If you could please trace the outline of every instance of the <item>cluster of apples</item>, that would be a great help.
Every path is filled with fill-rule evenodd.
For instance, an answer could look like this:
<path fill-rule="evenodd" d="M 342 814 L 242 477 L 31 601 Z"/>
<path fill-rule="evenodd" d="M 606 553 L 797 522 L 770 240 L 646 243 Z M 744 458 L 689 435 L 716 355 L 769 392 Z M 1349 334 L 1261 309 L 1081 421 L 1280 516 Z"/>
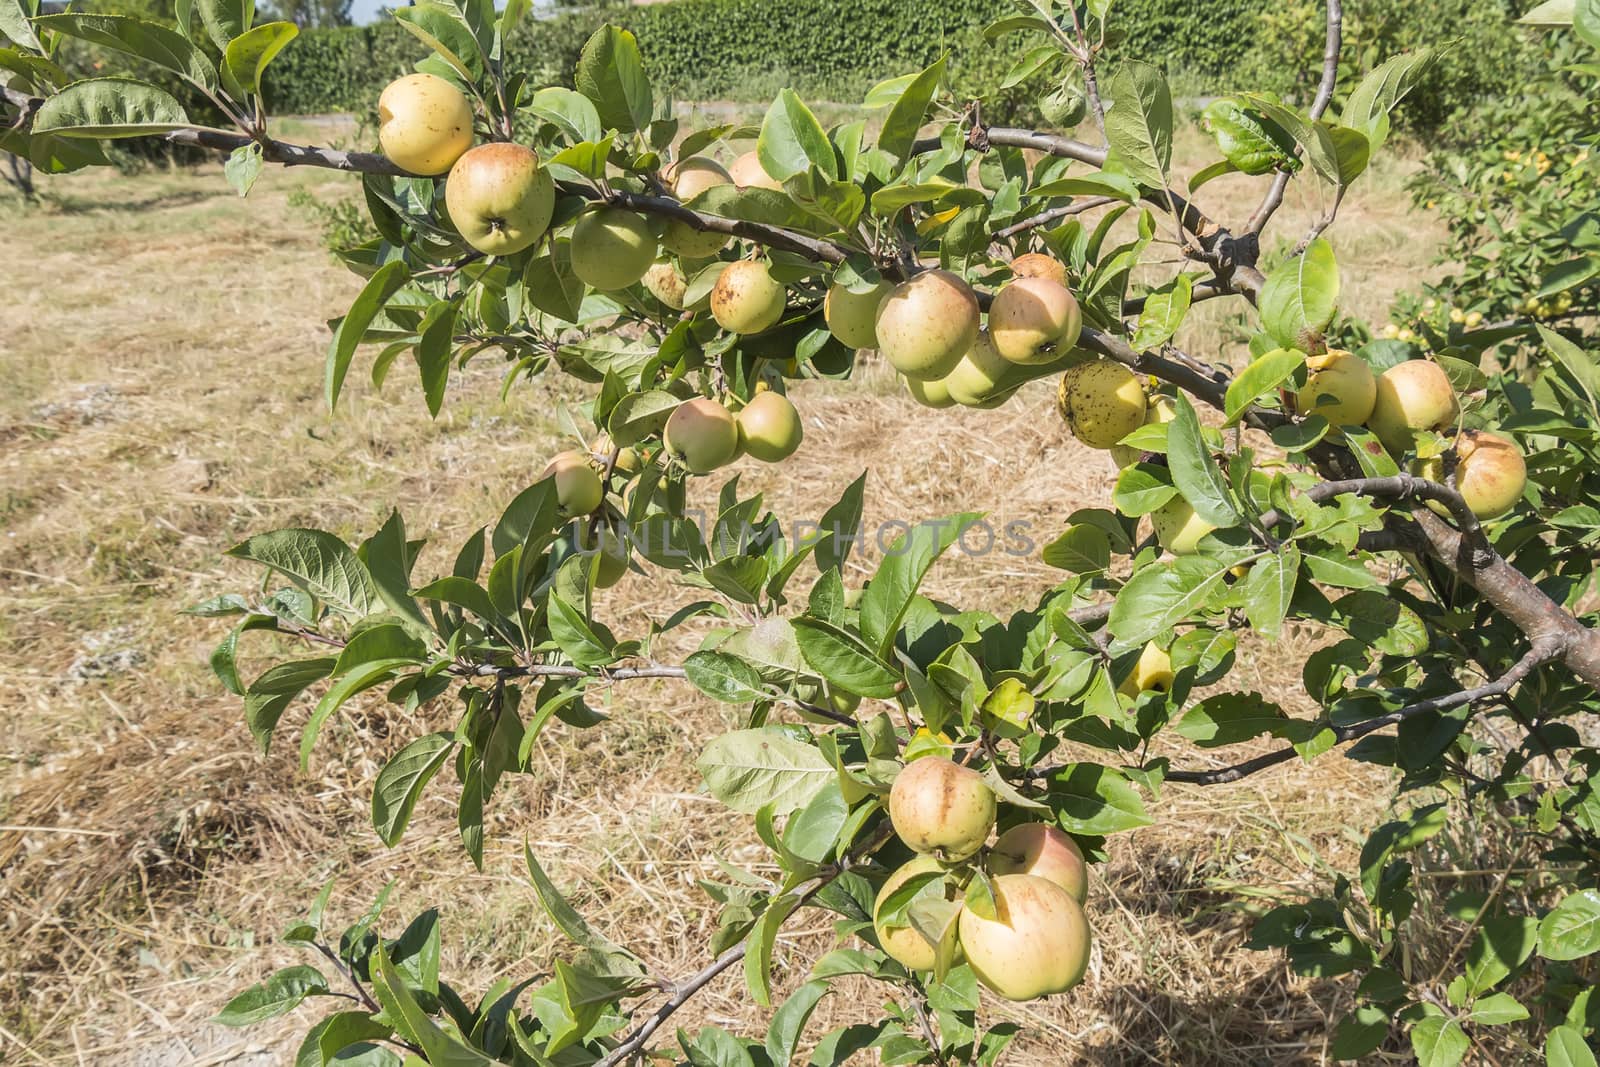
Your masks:
<path fill-rule="evenodd" d="M 1004 403 L 1028 378 L 1027 368 L 1055 362 L 1071 351 L 1081 333 L 1081 311 L 1066 283 L 1065 267 L 1052 257 L 1034 253 L 1018 257 L 1010 266 L 1014 277 L 995 294 L 984 326 L 976 293 L 959 275 L 943 270 L 927 270 L 900 284 L 852 285 L 835 280 L 824 300 L 824 317 L 833 336 L 852 348 L 876 348 L 905 379 L 912 395 L 925 406 L 940 408 L 956 405 L 990 409 Z"/>
<path fill-rule="evenodd" d="M 753 398 L 735 412 L 716 400 L 708 397 L 694 397 L 675 408 L 665 424 L 664 441 L 666 452 L 692 473 L 707 474 L 745 455 L 767 463 L 781 462 L 797 450 L 803 439 L 803 427 L 797 410 L 789 399 L 760 383 Z"/>
<path fill-rule="evenodd" d="M 884 951 L 911 971 L 928 971 L 935 967 L 937 950 L 915 927 L 889 923 L 883 905 L 895 891 L 920 874 L 941 873 L 937 881 L 947 900 L 959 899 L 961 881 L 975 877 L 972 864 L 982 864 L 992 885 L 995 917 L 989 919 L 963 904 L 955 920 L 959 952 L 985 987 L 1010 1000 L 1023 1001 L 1067 991 L 1080 982 L 1088 966 L 1091 934 L 1083 908 L 1087 893 L 1087 869 L 1082 852 L 1070 837 L 1047 823 L 1014 825 L 985 847 L 996 820 L 996 796 L 976 771 L 931 754 L 913 761 L 897 775 L 889 797 L 890 818 L 897 836 L 918 855 L 893 872 L 880 889 L 874 904 L 874 930 Z"/>
<path fill-rule="evenodd" d="M 553 479 L 560 511 L 567 517 L 585 517 L 599 514 L 600 522 L 578 524 L 579 547 L 586 556 L 599 558 L 592 579 L 595 588 L 609 588 L 621 580 L 628 568 L 630 552 L 624 538 L 608 523 L 602 510 L 606 493 L 605 479 L 607 472 L 624 479 L 633 478 L 641 469 L 641 458 L 633 448 L 615 449 L 607 436 L 601 434 L 590 451 L 570 450 L 559 453 L 551 459 L 541 474 L 541 479 Z"/>

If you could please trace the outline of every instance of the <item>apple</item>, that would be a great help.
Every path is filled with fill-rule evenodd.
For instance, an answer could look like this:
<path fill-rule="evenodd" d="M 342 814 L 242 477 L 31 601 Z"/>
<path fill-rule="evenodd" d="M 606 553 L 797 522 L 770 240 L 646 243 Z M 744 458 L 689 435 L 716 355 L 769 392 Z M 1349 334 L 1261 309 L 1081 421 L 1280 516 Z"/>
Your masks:
<path fill-rule="evenodd" d="M 445 79 L 427 73 L 413 73 L 391 82 L 381 93 L 378 102 L 378 137 L 384 155 L 398 166 L 414 174 L 428 176 L 444 175 L 473 143 L 473 111 L 465 95 Z"/>
<path fill-rule="evenodd" d="M 750 151 L 736 158 L 727 170 L 734 184 L 740 188 L 761 188 L 782 191 L 783 187 L 781 182 L 771 177 L 765 170 L 756 151 Z"/>
<path fill-rule="evenodd" d="M 696 397 L 678 406 L 668 418 L 664 431 L 664 444 L 667 452 L 682 462 L 691 473 L 704 474 L 733 461 L 738 456 L 739 432 L 735 418 L 723 405 L 708 397 Z"/>
<path fill-rule="evenodd" d="M 742 260 L 727 265 L 711 290 L 710 305 L 713 317 L 723 328 L 737 334 L 755 334 L 769 329 L 782 318 L 786 304 L 786 292 L 784 286 L 773 278 L 766 264 L 756 261 Z"/>
<path fill-rule="evenodd" d="M 1366 424 L 1389 451 L 1399 453 L 1413 448 L 1415 431 L 1445 429 L 1454 424 L 1459 414 L 1459 407 L 1455 393 L 1443 369 L 1436 363 L 1421 359 L 1406 361 L 1388 369 L 1377 379 L 1375 403 Z"/>
<path fill-rule="evenodd" d="M 1178 556 L 1193 554 L 1197 551 L 1198 541 L 1217 528 L 1198 516 L 1187 502 L 1180 496 L 1172 499 L 1151 513 L 1151 521 L 1159 543 L 1167 550 Z"/>
<path fill-rule="evenodd" d="M 814 683 L 802 683 L 795 688 L 795 699 L 798 703 L 829 709 L 837 715 L 852 716 L 861 703 L 861 697 L 832 687 L 825 693 L 821 685 Z M 802 720 L 821 725 L 837 725 L 837 719 L 800 708 L 797 713 Z"/>
<path fill-rule="evenodd" d="M 803 428 L 796 408 L 786 396 L 772 391 L 761 391 L 734 416 L 738 426 L 740 447 L 743 452 L 762 462 L 775 463 L 788 458 L 797 450 L 803 440 Z"/>
<path fill-rule="evenodd" d="M 1086 900 L 1088 886 L 1086 862 L 1079 845 L 1068 835 L 1053 825 L 1035 822 L 1013 826 L 998 837 L 988 856 L 989 868 L 994 875 L 1026 874 L 1045 878 L 1068 892 L 1080 904 Z"/>
<path fill-rule="evenodd" d="M 941 381 L 950 398 L 960 405 L 975 407 L 985 406 L 998 397 L 1003 400 L 1011 394 L 1007 392 L 1009 373 L 1016 367 L 996 350 L 990 330 L 981 330 L 973 347 Z"/>
<path fill-rule="evenodd" d="M 880 304 L 874 325 L 879 349 L 889 363 L 907 377 L 927 381 L 947 376 L 976 342 L 979 328 L 979 308 L 975 294 L 962 278 L 945 270 L 928 270 L 893 288 Z"/>
<path fill-rule="evenodd" d="M 1100 359 L 1071 368 L 1062 376 L 1057 399 L 1058 411 L 1075 437 L 1090 447 L 1108 449 L 1144 422 L 1147 410 L 1147 400 L 1143 385 L 1135 375 L 1120 363 L 1107 359 Z"/>
<path fill-rule="evenodd" d="M 682 310 L 687 289 L 687 281 L 672 262 L 667 260 L 658 260 L 645 273 L 641 280 L 646 290 L 664 305 L 675 310 Z"/>
<path fill-rule="evenodd" d="M 1158 394 L 1147 402 L 1146 413 L 1142 425 L 1159 425 L 1169 423 L 1176 417 L 1176 409 L 1171 399 L 1164 395 Z M 1138 462 L 1144 454 L 1141 450 L 1117 443 L 1110 448 L 1110 455 L 1119 470 Z"/>
<path fill-rule="evenodd" d="M 508 256 L 531 246 L 545 234 L 553 215 L 555 199 L 553 179 L 532 150 L 517 144 L 497 142 L 476 146 L 461 155 L 450 169 L 445 188 L 445 210 L 467 243 L 485 255 Z"/>
<path fill-rule="evenodd" d="M 582 524 L 579 536 L 579 550 L 585 561 L 586 568 L 598 553 L 598 566 L 593 577 L 593 587 L 598 589 L 609 588 L 617 584 L 627 572 L 629 560 L 629 551 L 622 538 L 608 526 L 600 530 L 597 538 L 588 531 L 588 524 Z"/>
<path fill-rule="evenodd" d="M 886 901 L 901 886 L 919 874 L 944 871 L 943 866 L 935 857 L 920 854 L 893 871 L 876 894 L 873 910 L 873 926 L 880 946 L 886 954 L 910 971 L 932 971 L 937 962 L 937 947 L 929 942 L 912 926 L 888 925 L 880 917 Z M 952 899 L 955 889 L 947 886 L 945 893 L 947 899 Z"/>
<path fill-rule="evenodd" d="M 1065 287 L 1067 278 L 1065 265 L 1053 257 L 1042 253 L 1025 253 L 1012 261 L 1010 265 L 1013 275 L 1017 278 L 1041 278 L 1053 281 Z"/>
<path fill-rule="evenodd" d="M 646 221 L 638 214 L 616 207 L 600 207 L 586 213 L 579 218 L 572 231 L 571 256 L 572 269 L 579 279 L 597 290 L 612 291 L 624 289 L 640 280 L 653 264 L 657 254 L 656 242 Z"/>
<path fill-rule="evenodd" d="M 673 196 L 681 202 L 687 203 L 714 186 L 730 184 L 732 179 L 727 170 L 709 157 L 692 156 L 679 161 L 670 168 L 667 176 Z M 662 247 L 670 252 L 691 259 L 701 259 L 715 255 L 730 239 L 727 234 L 699 230 L 682 220 L 671 220 L 666 225 L 661 240 Z"/>
<path fill-rule="evenodd" d="M 573 450 L 560 453 L 551 460 L 541 475 L 541 479 L 554 477 L 559 505 L 564 513 L 570 515 L 588 514 L 600 507 L 604 497 L 603 487 L 587 453 Z"/>
<path fill-rule="evenodd" d="M 836 281 L 828 290 L 824 300 L 824 318 L 833 336 L 846 346 L 855 349 L 876 348 L 878 343 L 875 325 L 876 316 L 879 306 L 892 287 L 888 282 L 881 282 L 866 292 L 854 292 Z"/>
<path fill-rule="evenodd" d="M 1030 874 L 1005 874 L 992 880 L 997 916 L 993 920 L 980 917 L 969 908 L 963 908 L 958 920 L 958 935 L 967 960 L 981 984 L 1008 1000 L 1023 1001 L 1066 991 L 1080 982 L 1087 969 L 1091 936 L 1081 905 L 1064 889 L 1050 880 Z"/>
<path fill-rule="evenodd" d="M 909 377 L 904 379 L 908 390 L 917 402 L 926 407 L 940 409 L 955 406 L 957 402 L 950 394 L 943 378 L 925 381 Z"/>
<path fill-rule="evenodd" d="M 609 463 L 615 473 L 630 478 L 640 472 L 642 465 L 638 452 L 632 447 L 617 448 L 609 434 L 603 432 L 595 438 L 590 447 L 590 456 L 597 469 L 603 472 Z M 615 462 L 611 463 L 610 458 L 613 452 L 617 453 Z"/>
<path fill-rule="evenodd" d="M 1063 354 L 1075 344 L 1081 331 L 1081 313 L 1076 300 L 1064 286 L 1050 279 L 1033 277 L 1017 279 L 1003 286 L 995 296 L 989 311 L 989 329 L 996 351 L 1004 358 L 1018 364 L 1047 363 Z"/>
<path fill-rule="evenodd" d="M 907 846 L 920 853 L 935 853 L 950 861 L 962 860 L 979 851 L 993 826 L 996 814 L 996 796 L 977 772 L 941 757 L 929 756 L 911 762 L 896 777 L 890 792 L 889 811 L 894 830 Z"/>
<path fill-rule="evenodd" d="M 1133 669 L 1118 687 L 1118 692 L 1135 699 L 1143 692 L 1152 691 L 1165 693 L 1170 689 L 1174 674 L 1169 654 L 1152 641 L 1144 647 Z"/>
<path fill-rule="evenodd" d="M 1363 425 L 1372 413 L 1377 395 L 1377 381 L 1368 363 L 1353 353 L 1341 350 L 1330 350 L 1325 353 L 1308 358 L 1306 362 L 1309 373 L 1306 383 L 1296 392 L 1295 407 L 1300 415 L 1318 414 L 1333 426 Z"/>
<path fill-rule="evenodd" d="M 1474 515 L 1481 519 L 1496 518 L 1510 511 L 1522 498 L 1526 485 L 1526 464 L 1518 446 L 1506 437 L 1485 431 L 1463 430 L 1457 437 L 1454 447 L 1456 462 L 1454 473 L 1454 485 Z M 1430 480 L 1443 481 L 1444 464 L 1441 458 L 1433 458 L 1419 465 L 1419 473 Z M 1428 506 L 1448 518 L 1448 509 L 1435 501 Z"/>

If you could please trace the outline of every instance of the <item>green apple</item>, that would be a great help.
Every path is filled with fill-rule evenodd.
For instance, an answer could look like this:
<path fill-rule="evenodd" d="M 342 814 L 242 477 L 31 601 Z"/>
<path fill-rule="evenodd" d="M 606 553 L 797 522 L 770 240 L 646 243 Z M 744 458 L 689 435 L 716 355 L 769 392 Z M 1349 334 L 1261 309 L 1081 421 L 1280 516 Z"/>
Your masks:
<path fill-rule="evenodd" d="M 928 756 L 909 763 L 895 778 L 890 794 L 889 807 L 891 822 L 902 841 L 916 852 L 935 853 L 950 862 L 964 859 L 981 849 L 995 822 L 996 796 L 976 771 L 940 757 Z"/>
<path fill-rule="evenodd" d="M 639 282 L 655 261 L 658 245 L 646 221 L 639 215 L 623 209 L 609 206 L 591 210 L 582 215 L 574 226 L 571 241 L 571 264 L 577 277 L 591 287 L 603 291 L 617 291 Z"/>
<path fill-rule="evenodd" d="M 531 246 L 546 233 L 553 215 L 555 199 L 553 179 L 532 150 L 518 144 L 492 142 L 467 150 L 451 167 L 445 189 L 445 209 L 466 242 L 486 255 L 508 256 Z"/>
<path fill-rule="evenodd" d="M 874 325 L 879 349 L 890 364 L 908 378 L 929 381 L 947 376 L 976 342 L 979 328 L 979 309 L 975 294 L 962 278 L 945 270 L 928 270 L 895 287 L 881 302 Z"/>
<path fill-rule="evenodd" d="M 738 426 L 740 447 L 743 452 L 762 462 L 775 463 L 786 459 L 797 450 L 803 440 L 803 428 L 796 408 L 787 397 L 772 391 L 758 392 L 735 416 Z"/>
<path fill-rule="evenodd" d="M 772 277 L 766 264 L 757 261 L 741 260 L 727 265 L 711 290 L 710 305 L 713 317 L 724 329 L 737 334 L 756 334 L 771 328 L 782 318 L 786 304 L 786 292 L 782 284 Z"/>

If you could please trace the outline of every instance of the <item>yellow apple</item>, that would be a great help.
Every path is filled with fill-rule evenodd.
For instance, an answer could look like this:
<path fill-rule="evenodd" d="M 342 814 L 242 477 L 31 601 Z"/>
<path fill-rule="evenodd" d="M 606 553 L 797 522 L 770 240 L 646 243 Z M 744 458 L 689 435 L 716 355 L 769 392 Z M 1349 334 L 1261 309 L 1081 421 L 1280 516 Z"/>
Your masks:
<path fill-rule="evenodd" d="M 1041 278 L 1053 281 L 1062 286 L 1066 285 L 1067 277 L 1065 265 L 1053 257 L 1042 253 L 1026 253 L 1013 260 L 1010 265 L 1013 275 L 1017 278 Z"/>
<path fill-rule="evenodd" d="M 1003 286 L 995 296 L 989 311 L 989 331 L 997 353 L 1011 362 L 1025 365 L 1050 362 L 1063 354 L 1075 344 L 1081 331 L 1081 314 L 1076 300 L 1064 286 L 1050 279 L 1033 277 L 1017 279 Z"/>
<path fill-rule="evenodd" d="M 710 305 L 713 317 L 724 329 L 737 334 L 756 334 L 771 328 L 782 318 L 786 304 L 785 286 L 772 277 L 766 264 L 757 261 L 741 260 L 727 265 L 711 290 Z"/>
<path fill-rule="evenodd" d="M 729 184 L 732 180 L 727 170 L 715 161 L 706 157 L 692 156 L 677 162 L 669 171 L 668 176 L 672 195 L 681 202 L 687 203 L 714 186 Z M 715 255 L 730 239 L 728 235 L 709 231 L 701 231 L 681 220 L 671 220 L 666 225 L 661 240 L 662 247 L 671 253 L 691 259 L 701 259 Z"/>
<path fill-rule="evenodd" d="M 540 167 L 536 153 L 518 144 L 495 142 L 477 146 L 462 154 L 450 170 L 445 189 L 445 209 L 466 242 L 477 250 L 493 256 L 511 255 L 532 246 L 547 232 L 554 210 L 554 183 L 548 171 Z"/>
<path fill-rule="evenodd" d="M 894 288 L 883 300 L 877 312 L 875 327 L 879 350 L 893 367 L 909 378 L 927 381 L 945 377 L 975 344 L 979 327 L 979 310 L 976 296 L 966 282 L 955 274 L 941 270 L 929 270 Z"/>
<path fill-rule="evenodd" d="M 938 947 L 930 943 L 911 925 L 889 925 L 880 918 L 885 902 L 898 888 L 917 875 L 943 871 L 943 865 L 933 856 L 919 855 L 897 868 L 885 881 L 875 898 L 873 912 L 874 931 L 884 952 L 907 969 L 913 971 L 930 971 L 935 968 Z M 946 899 L 953 898 L 954 887 L 945 890 Z"/>
<path fill-rule="evenodd" d="M 473 113 L 469 101 L 454 85 L 442 78 L 427 73 L 413 73 L 391 82 L 381 93 L 378 103 L 378 136 L 383 153 L 392 163 L 414 174 L 428 176 L 444 175 L 471 146 L 473 141 Z"/>
<path fill-rule="evenodd" d="M 1295 407 L 1300 415 L 1318 414 L 1334 426 L 1363 425 L 1372 413 L 1377 396 L 1377 381 L 1367 361 L 1349 351 L 1330 350 L 1325 353 L 1308 358 L 1305 364 L 1310 372 L 1306 383 L 1297 391 Z"/>
<path fill-rule="evenodd" d="M 646 272 L 642 279 L 643 286 L 663 304 L 675 310 L 682 310 L 688 282 L 672 262 L 667 260 L 660 260 L 653 264 Z"/>
<path fill-rule="evenodd" d="M 869 291 L 857 293 L 838 283 L 831 284 L 824 300 L 824 318 L 833 336 L 848 347 L 857 349 L 878 347 L 875 323 L 878 308 L 892 287 L 886 282 L 881 282 Z"/>
<path fill-rule="evenodd" d="M 1455 486 L 1474 515 L 1481 519 L 1496 518 L 1510 511 L 1522 498 L 1526 485 L 1526 464 L 1518 447 L 1507 437 L 1485 431 L 1462 430 L 1453 446 L 1456 459 L 1454 475 Z M 1444 461 L 1436 457 L 1419 464 L 1419 473 L 1430 480 L 1442 481 L 1444 477 Z M 1428 505 L 1442 515 L 1449 517 L 1448 509 L 1435 501 Z"/>
<path fill-rule="evenodd" d="M 1067 991 L 1080 982 L 1088 966 L 1091 936 L 1082 908 L 1067 891 L 1048 879 L 1027 874 L 1004 874 L 993 880 L 997 918 L 984 920 L 969 908 L 963 908 L 958 921 L 958 934 L 968 962 L 981 983 L 1000 996 L 1013 1001 L 1024 1001 Z"/>
<path fill-rule="evenodd" d="M 1052 825 L 1036 822 L 1013 826 L 998 837 L 989 854 L 989 868 L 995 875 L 1026 874 L 1044 878 L 1065 890 L 1080 904 L 1085 901 L 1087 894 L 1087 866 L 1081 849 L 1071 837 Z"/>
<path fill-rule="evenodd" d="M 705 474 L 734 460 L 738 454 L 739 438 L 737 424 L 732 414 L 718 402 L 706 397 L 696 397 L 678 406 L 668 418 L 664 431 L 664 443 L 667 452 L 679 460 L 692 473 Z"/>
<path fill-rule="evenodd" d="M 571 262 L 574 273 L 589 286 L 602 291 L 621 290 L 640 281 L 656 260 L 657 244 L 646 221 L 637 214 L 617 207 L 601 207 L 587 212 L 579 218 L 573 229 L 571 243 Z"/>
<path fill-rule="evenodd" d="M 1406 361 L 1388 369 L 1377 379 L 1375 403 L 1366 424 L 1390 452 L 1399 453 L 1413 448 L 1415 431 L 1447 429 L 1454 424 L 1460 412 L 1455 392 L 1442 368 L 1434 362 L 1419 359 Z"/>
<path fill-rule="evenodd" d="M 759 393 L 736 414 L 740 447 L 743 452 L 762 462 L 775 463 L 786 459 L 797 450 L 803 440 L 803 427 L 796 408 L 787 397 L 770 390 Z"/>
<path fill-rule="evenodd" d="M 1108 449 L 1129 433 L 1143 424 L 1147 409 L 1147 400 L 1143 385 L 1135 375 L 1120 363 L 1107 359 L 1100 359 L 1071 368 L 1062 377 L 1057 398 L 1058 411 L 1075 437 L 1090 447 Z"/>
<path fill-rule="evenodd" d="M 1217 528 L 1198 516 L 1190 505 L 1180 496 L 1176 496 L 1150 514 L 1152 524 L 1159 543 L 1168 551 L 1179 556 L 1196 553 L 1199 540 Z"/>
<path fill-rule="evenodd" d="M 941 757 L 929 756 L 911 762 L 896 777 L 890 792 L 889 811 L 894 830 L 905 844 L 917 852 L 934 853 L 949 861 L 961 860 L 977 852 L 990 834 L 996 815 L 996 796 L 977 772 Z"/>
<path fill-rule="evenodd" d="M 1015 365 L 1002 357 L 995 347 L 990 331 L 982 330 L 979 334 L 974 346 L 941 381 L 951 400 L 964 406 L 978 407 L 987 405 L 997 398 L 1004 399 L 1007 395 L 1008 379 Z"/>
<path fill-rule="evenodd" d="M 590 514 L 601 505 L 603 498 L 603 487 L 587 453 L 578 451 L 565 451 L 555 456 L 543 471 L 541 478 L 554 477 L 559 505 L 564 513 L 570 515 Z"/>
<path fill-rule="evenodd" d="M 728 172 L 735 185 L 740 188 L 762 188 L 783 191 L 782 183 L 768 174 L 760 162 L 757 152 L 751 151 L 736 158 L 728 168 Z"/>
<path fill-rule="evenodd" d="M 1141 425 L 1160 425 L 1169 423 L 1175 418 L 1176 412 L 1175 406 L 1170 398 L 1162 394 L 1158 394 L 1147 402 L 1146 413 Z M 1111 446 L 1109 451 L 1115 465 L 1120 469 L 1131 465 L 1139 461 L 1143 454 L 1142 450 L 1119 444 Z"/>
<path fill-rule="evenodd" d="M 957 403 L 949 392 L 944 379 L 925 381 L 907 377 L 903 379 L 909 392 L 918 403 L 926 407 L 938 409 L 953 407 Z"/>
<path fill-rule="evenodd" d="M 1166 692 L 1170 689 L 1174 674 L 1169 654 L 1152 641 L 1144 647 L 1133 669 L 1117 688 L 1119 693 L 1134 698 L 1144 691 Z"/>

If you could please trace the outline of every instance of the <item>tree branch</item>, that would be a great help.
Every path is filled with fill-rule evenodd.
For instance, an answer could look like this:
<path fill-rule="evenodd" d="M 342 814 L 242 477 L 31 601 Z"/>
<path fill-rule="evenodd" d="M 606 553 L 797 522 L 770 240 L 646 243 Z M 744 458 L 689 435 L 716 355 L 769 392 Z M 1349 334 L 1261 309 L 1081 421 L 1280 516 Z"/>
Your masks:
<path fill-rule="evenodd" d="M 1494 681 L 1472 689 L 1419 701 L 1382 716 L 1335 729 L 1336 743 L 1343 744 L 1420 714 L 1444 710 L 1504 697 L 1520 682 L 1540 666 L 1560 657 L 1563 651 L 1560 641 L 1537 641 L 1520 660 Z M 1296 757 L 1298 751 L 1292 745 L 1229 766 L 1205 771 L 1182 769 L 1167 771 L 1165 781 L 1204 786 L 1231 783 Z"/>
<path fill-rule="evenodd" d="M 1326 0 L 1326 31 L 1322 76 L 1309 112 L 1312 122 L 1320 119 L 1330 103 L 1336 86 L 1342 42 L 1342 0 Z M 1244 227 L 1244 235 L 1258 236 L 1281 205 L 1289 182 L 1292 176 L 1290 171 L 1280 171 L 1275 177 L 1267 193 Z"/>
<path fill-rule="evenodd" d="M 1474 549 L 1492 553 L 1477 518 L 1459 492 L 1449 486 L 1404 473 L 1393 476 L 1325 481 L 1306 490 L 1306 497 L 1316 503 L 1322 503 L 1345 494 L 1402 501 L 1412 499 L 1435 501 L 1445 506 L 1459 525 L 1461 534 Z M 1260 524 L 1268 528 L 1291 518 L 1275 509 L 1262 514 Z"/>
<path fill-rule="evenodd" d="M 991 236 L 996 239 L 1004 239 L 1054 222 L 1059 219 L 1076 215 L 1097 208 L 1120 202 L 1116 197 L 1085 197 L 1077 200 L 1070 204 L 1048 210 L 995 232 Z"/>
<path fill-rule="evenodd" d="M 612 1067 L 639 1053 L 657 1030 L 695 995 L 719 975 L 744 959 L 748 945 L 748 939 L 726 950 L 702 970 L 675 986 L 671 996 L 646 1020 L 596 1063 L 595 1067 Z M 806 905 L 817 893 L 846 872 L 862 857 L 876 851 L 892 836 L 892 827 L 886 820 L 871 837 L 814 878 L 790 892 L 797 895 L 792 912 Z"/>

